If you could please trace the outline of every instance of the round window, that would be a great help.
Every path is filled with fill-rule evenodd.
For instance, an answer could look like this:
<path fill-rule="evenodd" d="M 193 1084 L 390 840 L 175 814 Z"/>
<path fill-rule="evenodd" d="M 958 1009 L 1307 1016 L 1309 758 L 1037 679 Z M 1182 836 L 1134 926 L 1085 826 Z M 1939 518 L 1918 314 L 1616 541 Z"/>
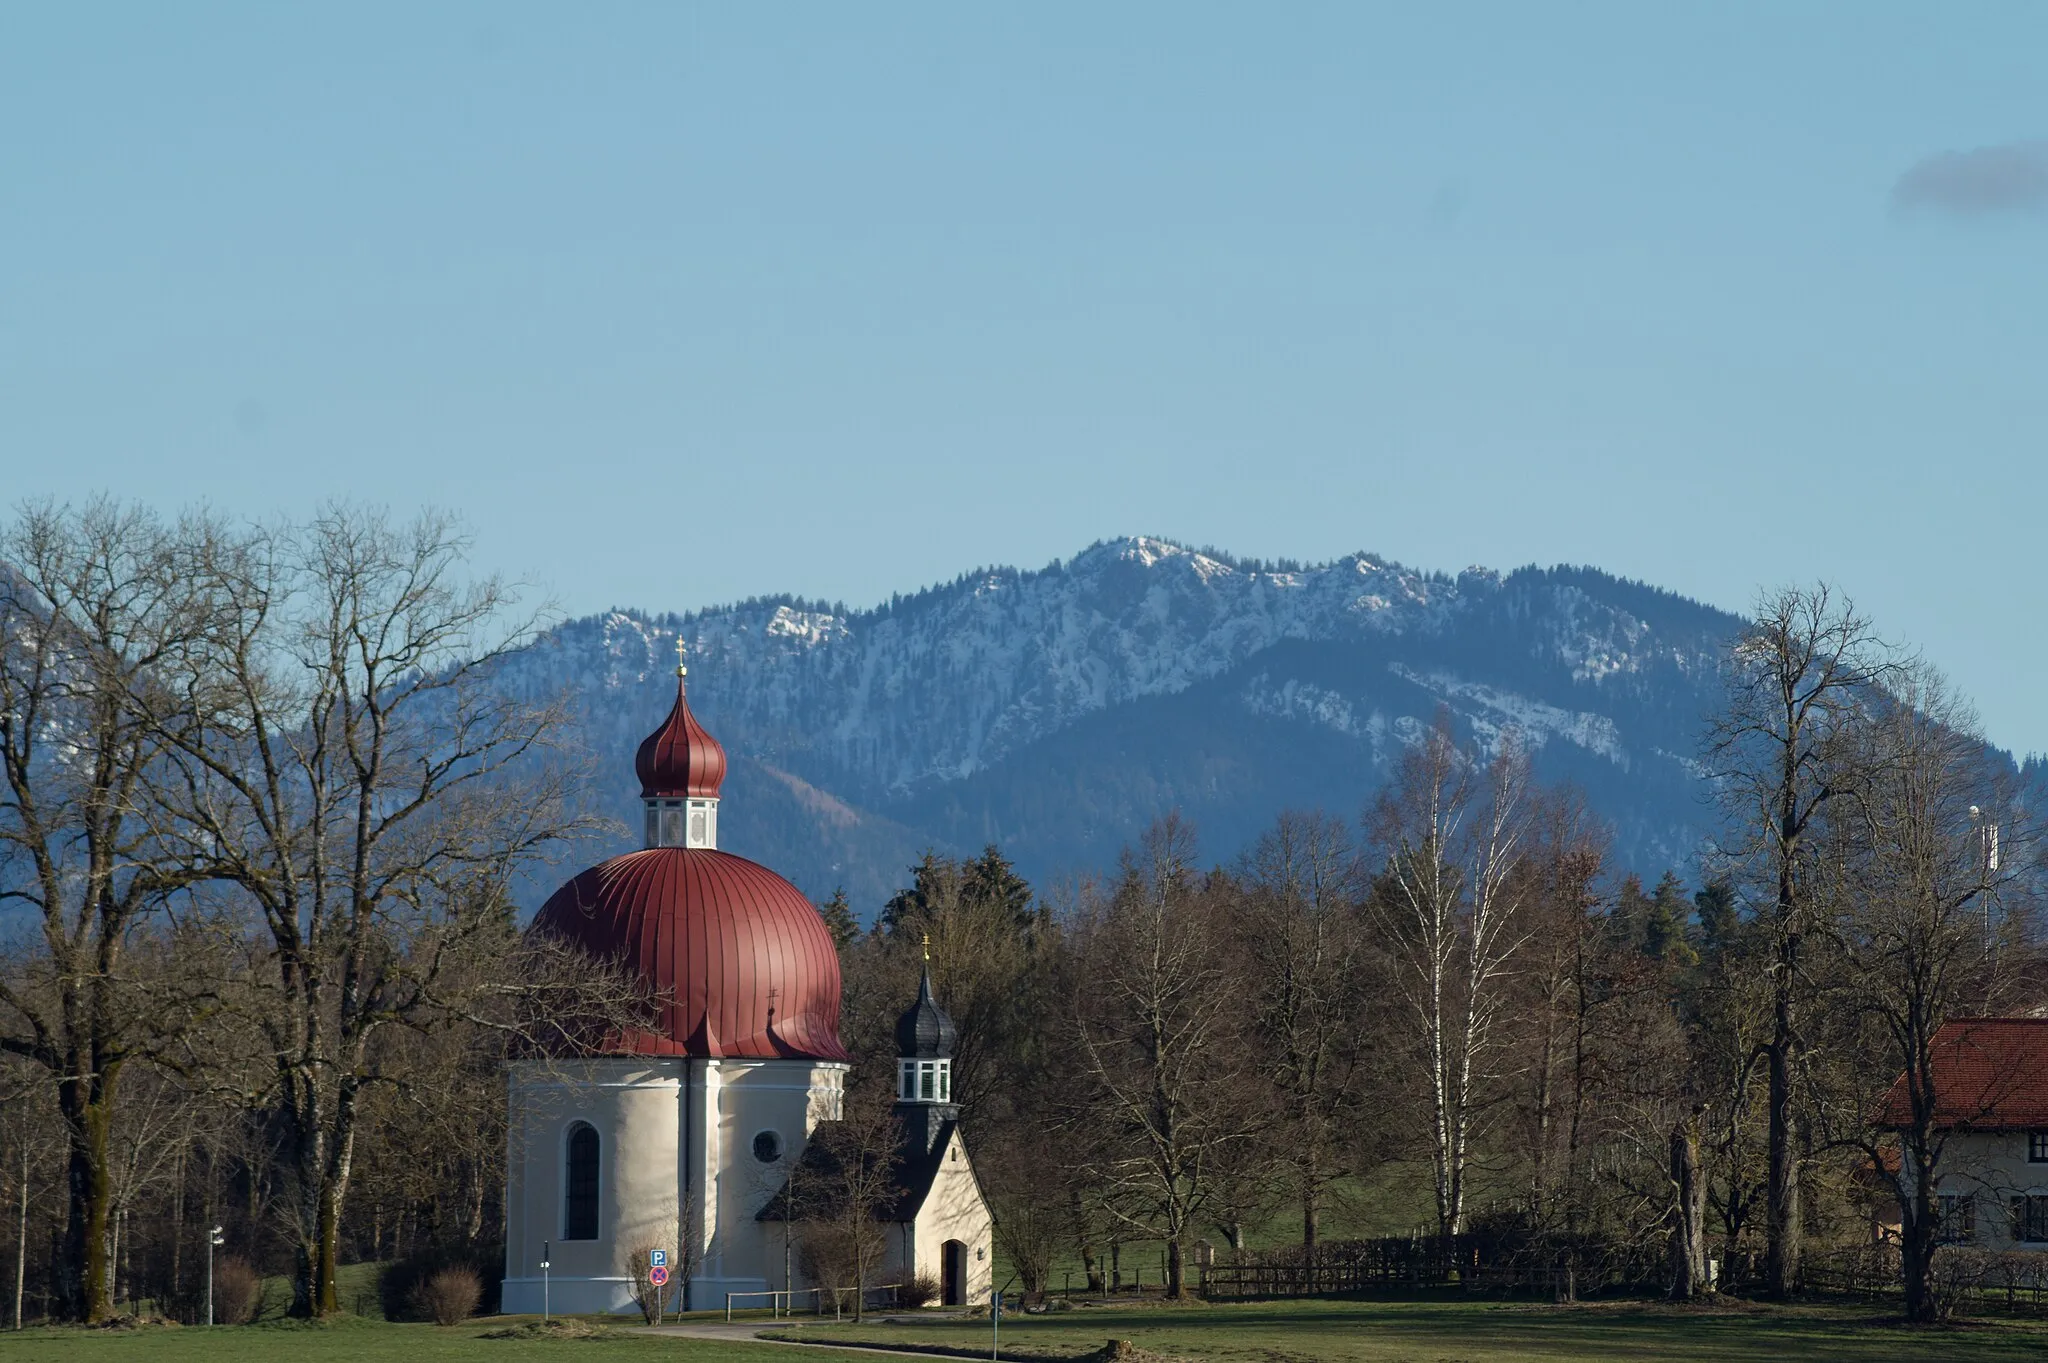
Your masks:
<path fill-rule="evenodd" d="M 755 1136 L 752 1147 L 755 1158 L 762 1163 L 772 1163 L 781 1157 L 782 1144 L 778 1135 L 773 1131 L 762 1131 Z"/>

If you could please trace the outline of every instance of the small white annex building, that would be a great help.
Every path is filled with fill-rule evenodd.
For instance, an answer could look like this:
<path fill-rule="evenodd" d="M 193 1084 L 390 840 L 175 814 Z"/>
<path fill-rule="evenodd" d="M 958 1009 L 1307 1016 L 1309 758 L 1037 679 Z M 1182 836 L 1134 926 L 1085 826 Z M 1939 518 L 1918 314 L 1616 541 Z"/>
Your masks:
<path fill-rule="evenodd" d="M 729 1294 L 810 1287 L 776 1217 L 777 1195 L 804 1161 L 820 1124 L 839 1121 L 850 1058 L 838 1039 L 841 986 L 836 947 L 814 905 L 780 875 L 715 846 L 725 752 L 689 711 L 681 666 L 674 709 L 636 755 L 646 813 L 644 848 L 583 871 L 551 897 L 532 926 L 628 967 L 665 999 L 657 1027 L 618 1039 L 601 1058 L 517 1062 L 509 1066 L 506 1313 L 541 1311 L 545 1254 L 550 1308 L 565 1313 L 634 1311 L 633 1255 L 657 1247 L 695 1271 L 673 1287 L 672 1309 L 720 1309 Z M 933 997 L 929 975 L 899 1028 L 897 1197 L 881 1216 L 894 1232 L 882 1282 L 921 1272 L 943 1282 L 946 1301 L 965 1302 L 988 1292 L 992 1221 L 959 1131 L 949 1086 L 953 1028 Z"/>

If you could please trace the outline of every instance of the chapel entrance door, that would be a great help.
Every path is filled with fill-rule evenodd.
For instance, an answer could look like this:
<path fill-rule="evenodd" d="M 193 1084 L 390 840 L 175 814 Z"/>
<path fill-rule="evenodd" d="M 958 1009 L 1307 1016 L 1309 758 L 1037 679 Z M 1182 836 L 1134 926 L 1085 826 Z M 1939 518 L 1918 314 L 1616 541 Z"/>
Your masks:
<path fill-rule="evenodd" d="M 966 1306 L 967 1248 L 964 1243 L 957 1240 L 947 1240 L 942 1247 L 942 1302 L 948 1306 Z"/>

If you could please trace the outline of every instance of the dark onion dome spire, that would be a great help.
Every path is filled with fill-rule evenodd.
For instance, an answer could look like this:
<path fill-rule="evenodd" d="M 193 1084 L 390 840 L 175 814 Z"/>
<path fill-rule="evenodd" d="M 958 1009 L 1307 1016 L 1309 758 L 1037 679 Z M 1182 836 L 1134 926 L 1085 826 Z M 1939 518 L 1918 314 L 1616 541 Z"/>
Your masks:
<path fill-rule="evenodd" d="M 937 1003 L 933 995 L 927 955 L 917 1000 L 900 1018 L 895 1029 L 898 1057 L 909 1059 L 951 1059 L 958 1033 L 951 1019 Z"/>
<path fill-rule="evenodd" d="M 641 798 L 717 799 L 728 764 L 722 747 L 694 717 L 686 698 L 686 668 L 680 661 L 685 647 L 682 640 L 678 639 L 677 695 L 673 709 L 662 726 L 644 740 L 636 753 L 635 768 L 642 785 Z"/>

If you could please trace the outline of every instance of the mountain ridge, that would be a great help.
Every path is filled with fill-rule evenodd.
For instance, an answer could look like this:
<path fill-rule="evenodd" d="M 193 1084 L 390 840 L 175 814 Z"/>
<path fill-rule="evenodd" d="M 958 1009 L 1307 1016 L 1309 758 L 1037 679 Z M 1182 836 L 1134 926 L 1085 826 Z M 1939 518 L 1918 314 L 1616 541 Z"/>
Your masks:
<path fill-rule="evenodd" d="M 1426 573 L 1364 551 L 1319 564 L 1241 559 L 1153 535 L 1102 540 L 1039 570 L 987 567 L 863 610 L 779 593 L 681 614 L 618 609 L 561 623 L 504 664 L 502 683 L 535 695 L 568 692 L 578 738 L 596 762 L 590 804 L 637 828 L 629 754 L 662 717 L 677 635 L 689 643 L 692 704 L 734 757 L 720 829 L 728 846 L 776 867 L 818 898 L 842 884 L 870 914 L 924 847 L 964 853 L 997 841 L 1038 879 L 1102 867 L 1157 814 L 1180 808 L 1204 831 L 1207 855 L 1227 860 L 1283 808 L 1321 807 L 1350 816 L 1368 802 L 1400 750 L 1443 707 L 1463 736 L 1488 747 L 1515 727 L 1534 750 L 1540 776 L 1575 781 L 1616 828 L 1617 852 L 1638 870 L 1688 865 L 1709 826 L 1695 759 L 1705 718 L 1718 694 L 1718 653 L 1743 620 L 1668 590 L 1577 565 Z"/>

